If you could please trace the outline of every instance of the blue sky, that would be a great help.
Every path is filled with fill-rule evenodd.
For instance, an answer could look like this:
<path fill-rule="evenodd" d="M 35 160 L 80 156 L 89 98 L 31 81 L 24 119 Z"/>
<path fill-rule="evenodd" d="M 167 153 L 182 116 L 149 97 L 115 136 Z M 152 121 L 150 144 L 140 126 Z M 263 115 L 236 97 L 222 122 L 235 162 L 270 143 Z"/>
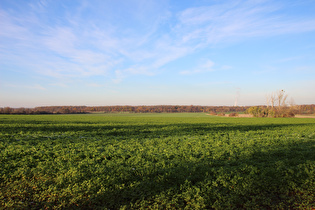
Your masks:
<path fill-rule="evenodd" d="M 36 0 L 31 1 L 17 0 L 0 0 L 0 107 L 27 107 L 59 105 L 234 105 L 236 100 L 238 105 L 258 105 L 266 103 L 266 94 L 282 89 L 298 104 L 315 104 L 315 2 L 311 0 L 241 0 L 172 0 L 77 0 Z"/>

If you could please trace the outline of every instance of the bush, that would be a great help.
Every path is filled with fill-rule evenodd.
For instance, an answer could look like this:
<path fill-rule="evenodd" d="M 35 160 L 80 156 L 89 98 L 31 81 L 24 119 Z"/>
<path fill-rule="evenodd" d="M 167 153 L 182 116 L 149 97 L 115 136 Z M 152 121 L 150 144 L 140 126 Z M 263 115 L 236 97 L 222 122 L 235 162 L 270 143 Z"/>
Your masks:
<path fill-rule="evenodd" d="M 291 111 L 288 112 L 288 117 L 295 117 L 295 113 Z"/>
<path fill-rule="evenodd" d="M 227 116 L 232 117 L 237 117 L 238 115 L 238 113 L 231 113 Z"/>
<path fill-rule="evenodd" d="M 208 114 L 213 115 L 217 115 L 217 113 L 213 111 L 212 111 Z"/>
<path fill-rule="evenodd" d="M 251 107 L 245 111 L 247 112 L 245 113 L 251 114 L 255 117 L 294 117 L 295 115 L 294 111 L 291 110 L 285 107 L 283 107 L 280 109 L 276 108 L 260 107 Z"/>

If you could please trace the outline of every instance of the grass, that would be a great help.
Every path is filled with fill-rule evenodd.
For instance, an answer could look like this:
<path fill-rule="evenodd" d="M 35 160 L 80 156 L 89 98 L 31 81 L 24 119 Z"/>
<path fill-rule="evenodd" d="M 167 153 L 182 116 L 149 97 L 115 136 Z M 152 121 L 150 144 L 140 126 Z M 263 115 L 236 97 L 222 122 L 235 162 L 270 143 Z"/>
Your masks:
<path fill-rule="evenodd" d="M 137 209 L 141 208 L 158 209 L 234 209 L 238 208 L 257 209 L 311 209 L 315 207 L 315 119 L 281 118 L 274 119 L 268 118 L 224 118 L 197 113 L 171 114 L 135 114 L 124 113 L 118 114 L 11 116 L 0 115 L 0 204 L 1 208 L 46 209 L 68 208 L 79 209 Z"/>

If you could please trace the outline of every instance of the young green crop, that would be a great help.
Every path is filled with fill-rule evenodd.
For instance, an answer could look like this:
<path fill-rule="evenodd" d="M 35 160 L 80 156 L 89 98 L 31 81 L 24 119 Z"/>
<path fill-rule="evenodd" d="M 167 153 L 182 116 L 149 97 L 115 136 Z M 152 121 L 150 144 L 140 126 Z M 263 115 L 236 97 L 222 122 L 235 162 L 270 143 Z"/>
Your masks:
<path fill-rule="evenodd" d="M 294 208 L 310 209 L 315 207 L 315 119 L 231 118 L 215 117 L 202 114 L 125 114 L 76 115 L 0 116 L 0 207 L 5 208 L 47 208 L 51 209 L 66 208 L 97 209 L 143 208 L 160 209 L 178 208 L 198 209 L 251 208 L 260 209 L 264 208 L 281 209 Z"/>

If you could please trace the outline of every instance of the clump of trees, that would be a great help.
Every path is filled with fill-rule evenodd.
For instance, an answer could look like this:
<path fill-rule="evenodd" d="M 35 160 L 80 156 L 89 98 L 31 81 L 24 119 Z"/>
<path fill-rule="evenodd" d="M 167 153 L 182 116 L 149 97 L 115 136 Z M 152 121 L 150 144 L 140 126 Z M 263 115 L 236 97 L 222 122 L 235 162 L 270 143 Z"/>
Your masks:
<path fill-rule="evenodd" d="M 289 105 L 287 102 L 288 96 L 285 92 L 284 90 L 280 90 L 267 95 L 266 98 L 267 106 L 259 106 L 251 107 L 245 111 L 247 112 L 245 113 L 251 114 L 255 117 L 294 117 L 298 112 L 297 106 L 295 106 L 292 101 Z"/>

